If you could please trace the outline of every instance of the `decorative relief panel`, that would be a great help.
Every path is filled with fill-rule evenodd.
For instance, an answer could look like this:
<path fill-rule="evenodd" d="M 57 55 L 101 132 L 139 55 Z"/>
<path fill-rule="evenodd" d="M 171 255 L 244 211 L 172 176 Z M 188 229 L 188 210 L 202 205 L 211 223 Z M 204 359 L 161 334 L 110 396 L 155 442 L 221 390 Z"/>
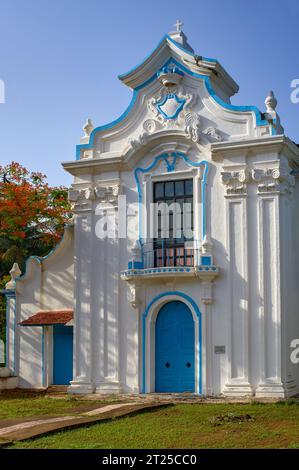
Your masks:
<path fill-rule="evenodd" d="M 91 205 L 90 203 L 95 200 L 98 202 L 109 203 L 115 205 L 121 192 L 121 187 L 120 183 L 115 183 L 115 184 L 92 186 L 82 189 L 73 189 L 69 190 L 68 196 L 73 210 L 80 209 L 88 209 Z"/>
<path fill-rule="evenodd" d="M 291 193 L 295 185 L 295 177 L 286 169 L 275 168 L 273 169 L 253 169 L 251 173 L 252 180 L 257 183 L 258 191 L 259 193 L 272 192 L 287 193 Z"/>
<path fill-rule="evenodd" d="M 186 91 L 182 85 L 174 85 L 176 86 L 162 88 L 159 93 L 149 100 L 148 105 L 155 119 L 164 126 L 176 127 L 180 125 L 179 117 L 182 117 L 182 111 L 195 104 L 198 97 L 194 94 Z"/>
<path fill-rule="evenodd" d="M 222 141 L 222 138 L 220 132 L 214 127 L 210 126 L 202 132 L 203 134 L 212 138 L 211 140 Z"/>
<path fill-rule="evenodd" d="M 146 145 L 149 139 L 150 135 L 158 131 L 172 129 L 176 129 L 184 133 L 186 138 L 198 144 L 203 136 L 211 142 L 221 141 L 222 137 L 220 131 L 211 125 L 203 130 L 200 115 L 193 110 L 198 98 L 198 95 L 184 86 L 182 82 L 185 73 L 173 64 L 171 64 L 157 73 L 157 78 L 161 84 L 161 88 L 158 93 L 148 100 L 148 107 L 153 117 L 145 120 L 142 126 L 142 130 L 137 136 L 130 140 L 131 148 L 135 151 Z"/>
<path fill-rule="evenodd" d="M 221 178 L 222 182 L 226 187 L 226 195 L 239 194 L 246 194 L 247 190 L 247 184 L 249 180 L 249 173 L 247 169 L 236 171 L 223 171 L 221 174 Z"/>
<path fill-rule="evenodd" d="M 295 185 L 295 177 L 291 174 L 290 169 L 277 167 L 275 168 L 258 168 L 248 169 L 247 167 L 243 169 L 232 171 L 228 171 L 225 168 L 221 173 L 221 178 L 222 182 L 226 187 L 226 195 L 247 195 L 247 183 L 256 183 L 258 193 L 267 193 L 271 192 L 283 194 L 290 193 L 292 192 Z"/>
<path fill-rule="evenodd" d="M 200 126 L 201 120 L 200 122 L 200 117 L 197 113 L 187 112 L 185 116 L 185 134 L 187 138 L 195 142 L 199 142 L 200 140 Z"/>

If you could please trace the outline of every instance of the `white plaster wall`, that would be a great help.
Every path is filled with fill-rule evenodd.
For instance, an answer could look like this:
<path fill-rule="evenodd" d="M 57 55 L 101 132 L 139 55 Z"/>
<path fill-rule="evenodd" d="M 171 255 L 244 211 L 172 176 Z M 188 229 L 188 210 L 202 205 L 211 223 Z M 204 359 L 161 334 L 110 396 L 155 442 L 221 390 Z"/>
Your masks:
<path fill-rule="evenodd" d="M 280 207 L 281 219 L 282 219 L 281 226 L 282 233 L 281 238 L 281 245 L 282 259 L 281 263 L 282 275 L 282 376 L 287 385 L 288 389 L 293 392 L 295 387 L 299 388 L 299 369 L 298 364 L 293 364 L 289 358 L 293 349 L 290 347 L 292 340 L 299 339 L 299 321 L 298 308 L 299 296 L 297 283 L 298 275 L 298 257 L 299 253 L 298 246 L 298 203 L 299 199 L 298 186 L 298 181 L 296 178 L 296 184 L 294 192 L 290 195 L 282 198 Z"/>
<path fill-rule="evenodd" d="M 119 279 L 119 272 L 125 269 L 130 258 L 130 252 L 138 236 L 138 214 L 130 216 L 132 230 L 127 239 L 117 241 L 94 239 L 92 243 L 91 271 L 86 270 L 86 276 L 92 275 L 92 370 L 91 379 L 92 387 L 100 391 L 107 387 L 134 392 L 140 390 L 141 363 L 141 335 L 140 318 L 148 303 L 160 293 L 171 290 L 181 291 L 193 298 L 204 316 L 207 329 L 204 341 L 205 357 L 210 357 L 208 367 L 209 383 L 205 385 L 211 394 L 224 393 L 236 395 L 254 393 L 261 385 L 270 386 L 270 393 L 282 393 L 282 383 L 287 380 L 280 367 L 280 361 L 286 362 L 286 350 L 280 351 L 282 338 L 281 323 L 280 257 L 285 255 L 280 252 L 280 240 L 291 237 L 291 229 L 284 233 L 281 227 L 289 225 L 291 209 L 279 210 L 280 201 L 286 196 L 275 194 L 257 194 L 257 183 L 250 181 L 246 186 L 246 193 L 227 197 L 225 188 L 221 181 L 221 173 L 224 168 L 234 170 L 242 168 L 266 168 L 280 164 L 279 155 L 272 151 L 252 152 L 248 155 L 246 149 L 213 161 L 207 150 L 199 147 L 198 151 L 191 149 L 189 157 L 195 159 L 205 158 L 210 161 L 210 167 L 206 194 L 207 212 L 207 229 L 213 240 L 214 263 L 220 267 L 220 275 L 214 284 L 214 301 L 207 309 L 202 303 L 203 287 L 199 280 L 178 278 L 174 280 L 145 281 L 139 288 L 138 294 L 140 305 L 138 309 L 133 309 L 129 302 L 129 290 L 125 282 Z M 92 183 L 120 178 L 123 192 L 127 197 L 127 204 L 137 202 L 137 193 L 132 169 L 119 172 L 109 172 L 93 177 Z M 135 166 L 147 167 L 153 160 L 153 156 L 145 153 L 135 161 Z M 287 308 L 291 319 L 283 320 L 289 325 L 286 331 L 292 331 L 296 321 L 291 309 Z M 165 170 L 162 162 L 153 169 L 152 175 L 158 175 Z M 215 346 L 225 346 L 226 353 L 221 355 L 213 353 Z M 176 168 L 179 172 L 187 170 L 187 166 L 181 160 Z M 83 261 L 86 265 L 87 255 L 82 255 Z"/>
<path fill-rule="evenodd" d="M 74 257 L 72 228 L 68 228 L 62 241 L 55 251 L 46 258 L 41 260 L 29 259 L 26 272 L 17 282 L 16 291 L 16 372 L 19 376 L 19 387 L 29 388 L 42 387 L 48 385 L 48 379 L 52 372 L 47 369 L 47 340 L 43 341 L 42 327 L 27 327 L 18 324 L 41 310 L 73 308 L 73 263 Z"/>
<path fill-rule="evenodd" d="M 205 393 L 241 395 L 256 393 L 284 394 L 284 382 L 291 372 L 286 364 L 286 343 L 295 324 L 294 313 L 297 300 L 287 293 L 286 281 L 288 274 L 284 262 L 292 264 L 290 251 L 284 252 L 284 238 L 290 246 L 292 242 L 291 230 L 282 228 L 289 225 L 291 215 L 296 209 L 280 201 L 283 196 L 271 190 L 267 193 L 258 190 L 259 180 L 252 177 L 245 181 L 238 179 L 238 172 L 262 171 L 280 167 L 281 144 L 270 137 L 271 125 L 256 126 L 256 117 L 253 111 L 242 112 L 221 106 L 210 96 L 203 80 L 186 74 L 177 89 L 192 105 L 180 113 L 177 119 L 166 122 L 160 119 L 150 101 L 161 94 L 161 84 L 155 79 L 139 90 L 135 104 L 127 115 L 112 126 L 97 131 L 89 148 L 80 152 L 81 160 L 64 166 L 75 176 L 73 190 L 77 191 L 75 233 L 75 308 L 76 312 L 74 365 L 75 377 L 70 391 L 81 393 L 85 391 L 109 392 L 121 390 L 135 392 L 140 390 L 141 369 L 141 317 L 149 302 L 160 293 L 167 291 L 181 291 L 193 298 L 203 315 L 203 377 Z M 126 240 L 98 239 L 95 233 L 97 218 L 95 213 L 98 203 L 95 188 L 120 183 L 122 193 L 126 195 L 128 204 L 138 202 L 138 196 L 133 171 L 138 166 L 144 168 L 150 165 L 155 157 L 165 151 L 181 151 L 195 161 L 207 160 L 210 165 L 206 194 L 207 232 L 212 237 L 214 264 L 218 265 L 221 273 L 214 283 L 212 304 L 203 303 L 204 285 L 196 278 L 154 279 L 141 281 L 136 289 L 136 302 L 130 302 L 132 294 L 126 281 L 120 280 L 120 272 L 126 269 L 131 256 L 131 251 L 138 237 L 138 213 L 128 216 L 132 228 Z M 149 78 L 174 54 L 169 49 L 161 47 L 160 51 L 136 71 L 122 79 L 132 86 L 141 84 L 143 73 Z M 164 173 L 165 179 L 174 177 L 177 172 L 191 169 L 180 159 L 174 172 L 165 175 L 165 166 L 162 162 L 151 171 L 151 177 L 141 176 L 143 190 L 149 203 L 151 179 Z M 220 176 L 224 170 L 242 187 L 229 193 Z M 227 84 L 217 78 L 216 91 L 228 102 Z M 198 119 L 191 135 L 186 128 L 187 116 Z M 214 346 L 225 346 L 225 354 L 214 354 Z M 190 57 L 176 51 L 173 56 L 179 61 Z M 209 127 L 213 128 L 221 141 L 205 132 Z M 199 203 L 195 208 L 198 225 L 202 208 Z M 99 203 L 106 211 L 105 198 Z M 231 143 L 231 150 L 221 149 Z M 201 239 L 202 234 L 199 228 L 196 235 Z M 196 71 L 194 63 L 191 68 Z"/>

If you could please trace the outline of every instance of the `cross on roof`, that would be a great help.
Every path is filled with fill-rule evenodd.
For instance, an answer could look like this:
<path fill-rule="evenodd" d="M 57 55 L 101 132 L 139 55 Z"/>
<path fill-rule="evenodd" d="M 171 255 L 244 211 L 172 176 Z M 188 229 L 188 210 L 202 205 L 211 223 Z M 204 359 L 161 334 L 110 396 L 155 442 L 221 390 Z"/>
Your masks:
<path fill-rule="evenodd" d="M 179 32 L 183 31 L 182 30 L 183 22 L 181 20 L 177 20 L 175 24 L 173 25 L 176 27 L 176 31 Z"/>

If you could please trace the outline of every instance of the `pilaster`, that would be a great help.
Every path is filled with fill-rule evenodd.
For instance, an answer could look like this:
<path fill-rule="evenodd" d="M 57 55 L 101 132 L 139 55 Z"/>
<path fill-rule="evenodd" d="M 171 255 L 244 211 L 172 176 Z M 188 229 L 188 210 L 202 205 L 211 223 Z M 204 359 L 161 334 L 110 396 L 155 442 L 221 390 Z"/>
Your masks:
<path fill-rule="evenodd" d="M 282 266 L 282 245 L 283 215 L 281 211 L 281 198 L 288 197 L 292 192 L 294 185 L 294 178 L 291 174 L 289 168 L 280 160 L 268 167 L 263 167 L 252 170 L 252 180 L 257 183 L 258 217 L 259 234 L 258 241 L 259 264 L 258 269 L 260 302 L 259 315 L 260 380 L 256 392 L 256 397 L 285 397 L 291 395 L 295 385 L 288 382 L 283 373 L 283 358 L 286 353 L 282 349 L 284 316 L 288 313 L 282 310 L 283 301 Z"/>
<path fill-rule="evenodd" d="M 222 181 L 225 186 L 226 210 L 226 247 L 228 255 L 229 309 L 228 323 L 228 379 L 224 389 L 224 394 L 228 396 L 236 396 L 252 394 L 252 387 L 250 382 L 249 353 L 248 282 L 248 214 L 247 191 L 247 184 L 249 180 L 249 174 L 246 163 L 240 163 L 235 166 L 223 167 L 222 175 Z"/>
<path fill-rule="evenodd" d="M 69 195 L 69 199 L 73 203 L 73 208 L 75 215 L 74 225 L 75 253 L 75 264 L 74 269 L 75 279 L 74 296 L 75 300 L 74 305 L 74 366 L 73 379 L 68 389 L 72 393 L 91 393 L 95 390 L 92 378 L 92 310 L 91 287 L 92 244 L 94 228 L 92 202 L 94 198 L 94 194 L 93 189 L 89 187 L 80 192 L 72 191 Z"/>

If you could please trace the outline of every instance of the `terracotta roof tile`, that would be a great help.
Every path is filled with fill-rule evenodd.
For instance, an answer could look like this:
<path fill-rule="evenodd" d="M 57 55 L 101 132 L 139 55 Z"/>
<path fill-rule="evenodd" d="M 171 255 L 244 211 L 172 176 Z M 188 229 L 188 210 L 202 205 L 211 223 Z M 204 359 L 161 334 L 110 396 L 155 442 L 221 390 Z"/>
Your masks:
<path fill-rule="evenodd" d="M 21 322 L 20 321 L 20 325 L 27 326 L 36 326 L 60 324 L 65 324 L 73 319 L 73 309 L 63 309 L 61 310 L 48 310 L 40 311 Z"/>

